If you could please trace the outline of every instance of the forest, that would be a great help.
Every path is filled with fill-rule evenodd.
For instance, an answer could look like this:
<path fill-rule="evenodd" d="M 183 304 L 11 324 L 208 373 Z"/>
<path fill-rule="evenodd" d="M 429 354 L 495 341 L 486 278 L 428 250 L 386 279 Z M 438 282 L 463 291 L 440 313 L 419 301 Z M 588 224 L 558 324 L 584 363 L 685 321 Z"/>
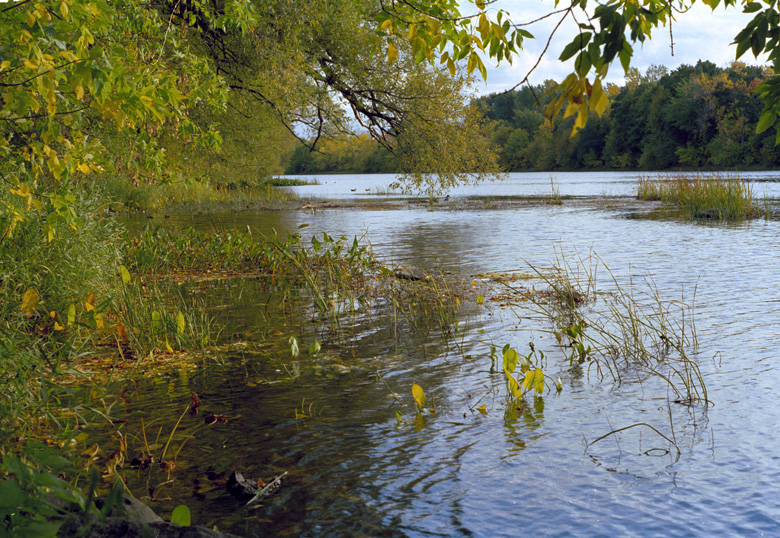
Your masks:
<path fill-rule="evenodd" d="M 492 145 L 498 151 L 500 166 L 507 171 L 598 170 L 739 169 L 772 168 L 780 164 L 780 152 L 776 148 L 774 134 L 766 131 L 758 133 L 756 128 L 764 105 L 755 89 L 772 75 L 766 68 L 735 62 L 723 69 L 707 61 L 700 61 L 695 66 L 683 65 L 671 71 L 662 66 L 652 66 L 643 74 L 633 67 L 626 74 L 626 85 L 607 85 L 611 102 L 602 117 L 592 113 L 585 127 L 571 137 L 574 117 L 564 119 L 562 111 L 552 120 L 544 116 L 544 109 L 557 95 L 555 82 L 551 81 L 505 93 L 493 94 L 474 99 L 473 103 L 490 127 Z M 309 152 L 301 145 L 292 155 L 286 169 L 288 174 L 398 172 L 398 162 L 379 145 L 364 137 L 356 140 L 333 140 L 324 145 L 319 152 Z"/>

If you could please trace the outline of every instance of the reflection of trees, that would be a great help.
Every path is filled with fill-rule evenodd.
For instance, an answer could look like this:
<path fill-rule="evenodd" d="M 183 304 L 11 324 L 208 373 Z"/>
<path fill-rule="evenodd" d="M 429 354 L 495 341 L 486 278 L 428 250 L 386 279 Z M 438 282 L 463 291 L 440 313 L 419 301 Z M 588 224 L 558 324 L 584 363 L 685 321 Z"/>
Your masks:
<path fill-rule="evenodd" d="M 460 271 L 462 263 L 480 257 L 481 245 L 480 240 L 481 234 L 472 230 L 472 226 L 466 222 L 453 226 L 451 219 L 447 219 L 440 222 L 423 222 L 411 224 L 393 234 L 393 249 L 396 254 L 396 262 L 419 265 L 428 270 L 447 270 Z"/>

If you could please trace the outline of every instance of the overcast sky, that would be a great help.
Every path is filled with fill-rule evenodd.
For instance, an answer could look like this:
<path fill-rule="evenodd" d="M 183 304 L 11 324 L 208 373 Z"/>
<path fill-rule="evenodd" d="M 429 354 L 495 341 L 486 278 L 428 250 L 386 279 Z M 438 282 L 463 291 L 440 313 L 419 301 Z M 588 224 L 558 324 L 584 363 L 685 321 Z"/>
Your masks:
<path fill-rule="evenodd" d="M 737 33 L 755 16 L 742 14 L 740 9 L 719 7 L 715 12 L 698 2 L 690 11 L 677 15 L 672 27 L 674 40 L 674 57 L 671 53 L 669 27 L 659 27 L 653 35 L 653 39 L 634 47 L 632 66 L 637 68 L 643 73 L 653 64 L 666 66 L 671 70 L 682 64 L 695 65 L 698 60 L 708 60 L 721 67 L 726 66 L 735 59 L 736 47 L 731 45 Z M 488 69 L 488 79 L 486 84 L 480 79 L 474 88 L 480 95 L 500 91 L 511 87 L 521 80 L 537 60 L 557 19 L 553 18 L 530 29 L 536 40 L 526 40 L 524 49 L 511 65 L 504 63 L 494 68 L 495 62 L 486 62 Z M 570 42 L 577 31 L 576 24 L 569 19 L 558 31 L 548 51 L 531 78 L 531 84 L 538 84 L 547 79 L 561 80 L 572 71 L 571 65 L 562 64 L 557 59 L 564 46 Z M 553 3 L 549 0 L 501 0 L 498 5 L 511 14 L 513 22 L 529 21 L 549 12 Z M 610 69 L 608 81 L 622 84 L 625 75 L 618 61 Z M 759 64 L 748 51 L 740 60 L 750 64 Z"/>

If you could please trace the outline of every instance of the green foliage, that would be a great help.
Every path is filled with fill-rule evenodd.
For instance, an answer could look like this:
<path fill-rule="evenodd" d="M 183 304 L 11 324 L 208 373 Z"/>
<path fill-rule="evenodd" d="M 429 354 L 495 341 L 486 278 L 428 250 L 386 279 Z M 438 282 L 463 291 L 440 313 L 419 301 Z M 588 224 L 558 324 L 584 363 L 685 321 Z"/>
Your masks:
<path fill-rule="evenodd" d="M 512 93 L 481 98 L 476 104 L 489 119 L 494 120 L 493 143 L 499 147 L 500 162 L 507 170 L 533 170 L 607 168 L 656 170 L 682 167 L 771 167 L 780 164 L 775 153 L 767 149 L 774 145 L 774 139 L 768 132 L 756 133 L 762 106 L 760 96 L 753 90 L 769 77 L 765 69 L 735 63 L 723 70 L 708 62 L 700 62 L 695 66 L 682 66 L 671 72 L 654 65 L 643 75 L 634 70 L 623 88 L 610 87 L 611 103 L 601 118 L 594 115 L 580 132 L 570 137 L 573 119 L 560 112 L 553 123 L 543 121 L 541 112 L 558 94 L 549 91 L 550 85 L 523 88 Z"/>
<path fill-rule="evenodd" d="M 574 2 L 530 22 L 519 20 L 522 14 L 496 8 L 490 1 L 470 0 L 469 5 L 452 1 L 422 0 L 413 4 L 405 2 L 388 2 L 376 17 L 378 24 L 377 34 L 386 40 L 387 57 L 392 62 L 397 56 L 397 36 L 402 36 L 410 45 L 417 61 L 436 61 L 445 65 L 455 74 L 454 60 L 468 59 L 467 70 L 469 74 L 476 70 L 486 76 L 480 53 L 493 60 L 511 62 L 514 55 L 519 54 L 525 40 L 535 37 L 527 30 L 552 17 L 559 20 L 551 34 L 556 33 L 566 19 L 570 18 L 578 23 L 578 32 L 557 56 L 560 61 L 573 61 L 573 71 L 560 83 L 555 85 L 556 97 L 545 106 L 545 115 L 553 122 L 562 110 L 564 119 L 573 118 L 570 129 L 572 136 L 587 124 L 590 116 L 601 117 L 608 107 L 608 92 L 602 83 L 613 63 L 618 61 L 629 78 L 634 47 L 643 43 L 661 26 L 671 25 L 675 17 L 686 17 L 670 0 L 617 0 L 607 3 L 589 3 L 585 0 Z M 734 39 L 737 46 L 737 60 L 749 49 L 756 57 L 765 53 L 770 63 L 780 58 L 780 41 L 773 32 L 780 18 L 774 4 L 742 0 L 744 12 L 757 14 Z M 780 111 L 780 76 L 776 75 L 757 88 L 765 102 L 759 132 L 774 125 Z M 702 0 L 713 9 L 719 8 L 720 0 Z M 517 86 L 527 82 L 529 76 L 539 64 L 538 60 Z M 736 5 L 736 0 L 727 0 L 722 7 Z M 468 12 L 471 3 L 476 9 Z M 547 38 L 548 46 L 552 38 L 550 34 Z"/>
<path fill-rule="evenodd" d="M 62 473 L 73 470 L 71 464 L 57 453 L 53 448 L 36 445 L 29 445 L 23 458 L 6 452 L 0 465 L 0 532 L 3 536 L 55 537 L 64 522 L 65 511 L 60 502 L 81 507 L 87 506 L 82 493 L 58 476 Z"/>
<path fill-rule="evenodd" d="M 171 523 L 177 524 L 181 526 L 190 526 L 191 522 L 191 516 L 190 509 L 185 505 L 178 505 L 173 511 L 171 515 Z"/>

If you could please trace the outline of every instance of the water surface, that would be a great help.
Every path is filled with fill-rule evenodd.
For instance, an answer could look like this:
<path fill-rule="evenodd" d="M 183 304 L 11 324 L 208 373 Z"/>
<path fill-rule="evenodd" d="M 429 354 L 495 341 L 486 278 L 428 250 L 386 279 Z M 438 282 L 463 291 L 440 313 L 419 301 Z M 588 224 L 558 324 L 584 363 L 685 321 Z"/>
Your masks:
<path fill-rule="evenodd" d="M 714 406 L 671 404 L 667 386 L 656 377 L 631 377 L 619 385 L 570 367 L 549 333 L 550 323 L 527 312 L 494 307 L 462 310 L 462 332 L 447 340 L 436 332 L 393 334 L 391 312 L 344 323 L 349 338 L 319 330 L 305 311 L 241 345 L 220 352 L 218 364 L 142 383 L 121 411 L 132 421 L 153 409 L 164 439 L 195 391 L 204 400 L 204 411 L 230 416 L 228 425 L 199 426 L 201 417 L 185 417 L 180 431 L 195 432 L 180 451 L 172 483 L 159 489 L 163 512 L 182 502 L 189 505 L 197 522 L 244 535 L 339 536 L 775 536 L 780 532 L 780 405 L 773 389 L 779 385 L 777 343 L 780 339 L 780 221 L 768 220 L 734 223 L 693 222 L 677 217 L 657 218 L 655 205 L 630 201 L 636 175 L 626 174 L 554 174 L 561 195 L 602 200 L 512 206 L 473 204 L 469 210 L 409 204 L 390 211 L 372 207 L 234 215 L 200 225 L 282 232 L 300 230 L 305 237 L 315 233 L 366 237 L 377 256 L 390 264 L 415 264 L 464 276 L 503 271 L 530 272 L 529 264 L 545 269 L 562 256 L 573 263 L 596 252 L 623 286 L 632 281 L 642 290 L 649 279 L 667 300 L 696 297 L 697 358 Z M 509 343 L 526 354 L 529 341 L 549 355 L 546 372 L 563 380 L 563 391 L 508 412 L 502 375 L 490 369 L 489 346 Z M 380 176 L 321 176 L 319 186 L 296 188 L 304 195 L 364 200 L 393 179 Z M 268 480 L 286 471 L 284 484 L 258 508 L 245 508 L 222 489 L 225 475 L 236 468 L 246 476 Z M 550 174 L 512 174 L 507 182 L 456 191 L 451 196 L 478 199 L 497 195 L 530 196 L 550 193 Z M 644 421 L 677 440 L 681 455 L 648 429 L 637 428 L 586 448 L 586 444 L 611 430 Z M 299 335 L 302 348 L 316 338 L 322 342 L 322 355 L 293 361 L 285 344 L 290 334 Z M 411 384 L 422 385 L 437 411 L 416 420 Z M 752 174 L 761 195 L 777 197 L 780 179 L 776 173 Z M 261 298 L 230 303 L 257 312 L 266 305 Z M 611 280 L 602 271 L 598 286 L 608 291 Z M 267 318 L 249 316 L 242 323 L 262 325 Z M 170 219 L 175 226 L 188 222 L 186 215 Z M 487 415 L 475 410 L 485 403 Z"/>

